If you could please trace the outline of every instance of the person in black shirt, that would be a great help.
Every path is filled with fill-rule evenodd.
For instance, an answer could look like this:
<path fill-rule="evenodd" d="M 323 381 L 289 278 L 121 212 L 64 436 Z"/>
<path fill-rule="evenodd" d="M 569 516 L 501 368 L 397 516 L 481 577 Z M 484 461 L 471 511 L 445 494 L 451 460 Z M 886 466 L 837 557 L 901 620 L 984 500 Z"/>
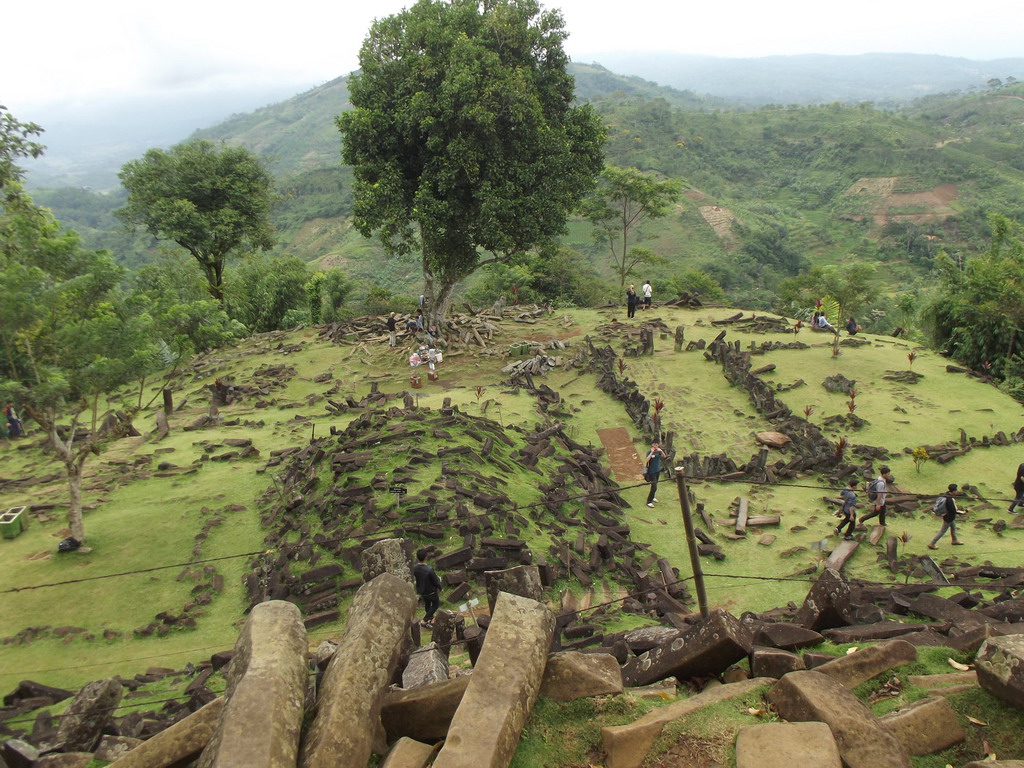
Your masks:
<path fill-rule="evenodd" d="M 663 449 L 661 449 L 659 443 L 655 441 L 645 457 L 644 466 L 645 466 L 644 477 L 650 484 L 650 488 L 646 506 L 653 508 L 658 499 L 656 497 L 659 476 L 662 469 L 662 459 L 668 459 L 667 455 Z"/>
<path fill-rule="evenodd" d="M 957 539 L 956 524 L 957 508 L 953 496 L 958 490 L 957 484 L 950 484 L 946 493 L 941 496 L 945 498 L 942 518 L 943 524 L 939 532 L 928 545 L 928 549 L 934 550 L 938 548 L 937 543 L 948 529 L 951 533 L 953 545 L 962 545 L 963 543 Z"/>
<path fill-rule="evenodd" d="M 386 326 L 389 333 L 389 346 L 393 347 L 396 346 L 397 340 L 397 325 L 395 313 L 391 312 L 386 322 Z"/>
<path fill-rule="evenodd" d="M 413 568 L 413 574 L 415 579 L 416 593 L 423 599 L 425 606 L 425 615 L 421 625 L 428 628 L 432 628 L 433 617 L 439 605 L 439 590 L 441 586 L 441 581 L 432 567 L 426 564 L 428 553 L 427 548 L 420 548 L 417 553 L 418 562 Z"/>
<path fill-rule="evenodd" d="M 627 296 L 627 318 L 634 318 L 639 299 L 633 284 L 631 284 L 627 290 L 626 294 Z"/>
<path fill-rule="evenodd" d="M 1016 506 L 1024 506 L 1024 462 L 1018 466 L 1012 486 L 1016 497 L 1009 507 L 1009 512 L 1014 513 Z"/>

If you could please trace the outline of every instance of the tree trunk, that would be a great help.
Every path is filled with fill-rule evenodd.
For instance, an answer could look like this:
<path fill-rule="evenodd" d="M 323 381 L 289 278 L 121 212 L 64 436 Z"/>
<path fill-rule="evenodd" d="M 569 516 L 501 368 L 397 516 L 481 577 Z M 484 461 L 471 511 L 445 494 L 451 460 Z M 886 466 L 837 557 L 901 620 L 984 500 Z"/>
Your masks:
<path fill-rule="evenodd" d="M 203 270 L 208 283 L 208 288 L 211 296 L 221 304 L 224 305 L 224 296 L 222 276 L 223 268 L 223 263 L 217 259 L 209 257 L 190 249 Z"/>
<path fill-rule="evenodd" d="M 67 441 L 62 440 L 58 435 L 56 414 L 42 412 L 32 408 L 26 408 L 35 421 L 46 430 L 50 442 L 65 467 L 68 482 L 69 492 L 68 524 L 72 537 L 81 543 L 85 542 L 81 492 L 81 481 L 85 461 L 94 447 L 94 439 L 90 438 L 87 445 L 80 447 L 76 453 L 74 446 L 74 441 L 78 420 L 77 415 L 72 419 Z"/>
<path fill-rule="evenodd" d="M 84 459 L 66 463 L 70 499 L 68 513 L 68 521 L 72 537 L 84 545 L 85 537 L 82 508 L 81 487 L 81 482 L 84 465 Z"/>
<path fill-rule="evenodd" d="M 428 303 L 426 314 L 427 330 L 435 326 L 438 333 L 442 337 L 446 335 L 445 320 L 450 308 L 452 296 L 456 283 L 439 276 L 435 276 L 430 268 L 426 247 L 424 247 L 423 260 L 423 270 L 425 285 L 425 293 Z"/>

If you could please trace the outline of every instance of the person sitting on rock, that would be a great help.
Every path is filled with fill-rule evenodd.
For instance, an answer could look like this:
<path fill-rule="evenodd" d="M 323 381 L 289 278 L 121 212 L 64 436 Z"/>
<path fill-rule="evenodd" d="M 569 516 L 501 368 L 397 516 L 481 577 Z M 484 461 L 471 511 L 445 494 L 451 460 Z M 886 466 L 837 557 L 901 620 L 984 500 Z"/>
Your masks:
<path fill-rule="evenodd" d="M 822 330 L 825 330 L 834 334 L 838 333 L 835 327 L 829 323 L 825 314 L 823 313 L 818 313 L 817 322 L 817 327 Z"/>

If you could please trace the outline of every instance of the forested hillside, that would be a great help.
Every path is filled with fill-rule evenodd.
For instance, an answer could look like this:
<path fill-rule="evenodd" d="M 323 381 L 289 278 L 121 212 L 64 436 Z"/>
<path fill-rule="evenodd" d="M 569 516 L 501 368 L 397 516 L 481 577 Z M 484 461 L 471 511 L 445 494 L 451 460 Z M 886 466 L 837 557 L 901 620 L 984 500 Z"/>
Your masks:
<path fill-rule="evenodd" d="M 987 214 L 994 212 L 1024 220 L 1020 191 L 1024 170 L 1019 147 L 1024 141 L 1024 86 L 1001 84 L 983 92 L 929 97 L 896 112 L 863 104 L 746 107 L 613 73 L 597 65 L 573 65 L 578 97 L 593 104 L 608 124 L 607 162 L 637 168 L 680 180 L 686 192 L 672 214 L 643 226 L 638 241 L 656 256 L 634 280 L 653 279 L 664 289 L 697 288 L 748 306 L 767 307 L 794 296 L 781 281 L 813 266 L 857 261 L 876 264 L 875 316 L 894 315 L 890 296 L 898 285 L 903 291 L 925 289 L 934 256 L 942 249 L 961 256 L 983 250 L 988 238 Z M 333 117 L 349 107 L 346 78 L 340 78 L 281 103 L 239 116 L 198 133 L 198 137 L 244 145 L 263 157 L 278 180 L 282 198 L 273 215 L 279 234 L 277 252 L 326 267 L 341 267 L 357 282 L 360 297 L 371 291 L 410 295 L 418 292 L 419 271 L 415 259 L 383 260 L 378 246 L 351 228 L 351 172 L 340 161 L 340 138 Z M 38 202 L 52 207 L 63 222 L 81 232 L 87 245 L 110 248 L 120 262 L 131 265 L 149 260 L 154 244 L 148 237 L 124 234 L 111 212 L 123 203 L 119 197 L 64 190 L 37 193 Z M 589 295 L 601 300 L 618 294 L 604 246 L 595 242 L 591 225 L 580 219 L 571 223 L 564 242 L 582 259 L 573 270 L 596 277 Z M 480 274 L 472 281 L 481 300 L 506 287 L 515 276 Z"/>

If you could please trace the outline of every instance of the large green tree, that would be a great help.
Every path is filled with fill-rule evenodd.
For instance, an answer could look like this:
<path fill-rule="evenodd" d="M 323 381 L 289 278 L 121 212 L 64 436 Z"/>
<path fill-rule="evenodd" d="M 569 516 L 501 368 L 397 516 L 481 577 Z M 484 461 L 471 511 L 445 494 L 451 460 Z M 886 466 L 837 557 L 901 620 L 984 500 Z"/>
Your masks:
<path fill-rule="evenodd" d="M 286 326 L 285 319 L 290 311 L 304 310 L 309 306 L 305 286 L 310 277 L 309 269 L 306 263 L 295 257 L 254 258 L 247 259 L 239 267 L 235 277 L 228 286 L 228 294 L 232 315 L 255 334 L 281 329 Z M 308 311 L 303 314 L 308 319 Z"/>
<path fill-rule="evenodd" d="M 869 300 L 878 289 L 874 281 L 876 269 L 874 265 L 863 262 L 851 262 L 840 265 L 814 266 L 808 272 L 786 280 L 780 285 L 780 297 L 788 306 L 783 307 L 784 311 L 794 312 L 800 308 L 814 307 L 815 301 L 830 297 L 836 304 L 836 316 L 827 318 L 834 323 L 845 323 L 846 318 L 857 313 Z"/>
<path fill-rule="evenodd" d="M 447 312 L 454 287 L 484 263 L 509 260 L 564 232 L 566 216 L 591 188 L 602 165 L 604 130 L 591 107 L 574 105 L 573 79 L 566 71 L 563 20 L 557 11 L 542 11 L 536 0 L 420 0 L 414 6 L 373 24 L 359 54 L 360 71 L 351 76 L 349 86 L 353 109 L 336 118 L 343 137 L 343 157 L 355 171 L 355 225 L 366 237 L 377 232 L 389 253 L 421 252 L 430 322 L 440 324 Z"/>
<path fill-rule="evenodd" d="M 940 291 L 922 312 L 926 330 L 935 344 L 959 361 L 975 369 L 987 370 L 999 377 L 1024 379 L 1024 227 L 1001 215 L 993 214 L 990 218 L 992 238 L 989 250 L 960 264 L 942 252 L 935 261 L 941 284 Z"/>
<path fill-rule="evenodd" d="M 272 247 L 274 240 L 269 214 L 276 197 L 271 176 L 252 152 L 240 146 L 218 146 L 206 140 L 192 140 L 167 150 L 151 149 L 140 159 L 131 161 L 123 166 L 119 176 L 128 194 L 126 206 L 117 212 L 125 222 L 142 226 L 155 237 L 173 241 L 188 251 L 200 265 L 214 299 L 224 301 L 223 274 L 227 258 Z"/>
<path fill-rule="evenodd" d="M 0 281 L 7 289 L 0 313 L 0 335 L 4 340 L 4 353 L 0 367 L 0 389 L 5 397 L 13 397 L 42 429 L 58 459 L 64 465 L 69 491 L 68 523 L 74 538 L 85 541 L 81 489 L 83 467 L 91 454 L 98 453 L 105 434 L 99 429 L 106 394 L 127 383 L 141 381 L 163 365 L 151 318 L 124 301 L 118 287 L 125 272 L 104 252 L 82 250 L 74 232 L 65 232 L 45 209 L 14 213 L 19 240 L 0 256 Z"/>
<path fill-rule="evenodd" d="M 80 480 L 88 457 L 98 451 L 104 435 L 100 429 L 101 397 L 122 384 L 140 381 L 162 364 L 150 316 L 126 302 L 119 288 L 124 272 L 106 252 L 83 249 L 76 233 L 64 230 L 48 210 L 38 207 L 20 186 L 23 172 L 17 163 L 20 158 L 39 156 L 43 148 L 31 139 L 41 131 L 36 125 L 18 122 L 0 106 L 0 283 L 5 289 L 0 308 L 0 396 L 14 398 L 44 431 L 53 451 L 64 466 L 69 489 L 68 523 L 74 537 L 85 541 Z"/>
<path fill-rule="evenodd" d="M 584 206 L 584 213 L 595 227 L 595 235 L 599 242 L 606 242 L 609 247 L 614 271 L 623 286 L 636 267 L 656 261 L 657 257 L 648 249 L 629 245 L 635 241 L 641 225 L 646 221 L 667 215 L 682 189 L 677 180 L 660 178 L 654 174 L 643 172 L 635 168 L 622 168 L 609 165 L 602 172 L 597 190 Z"/>

